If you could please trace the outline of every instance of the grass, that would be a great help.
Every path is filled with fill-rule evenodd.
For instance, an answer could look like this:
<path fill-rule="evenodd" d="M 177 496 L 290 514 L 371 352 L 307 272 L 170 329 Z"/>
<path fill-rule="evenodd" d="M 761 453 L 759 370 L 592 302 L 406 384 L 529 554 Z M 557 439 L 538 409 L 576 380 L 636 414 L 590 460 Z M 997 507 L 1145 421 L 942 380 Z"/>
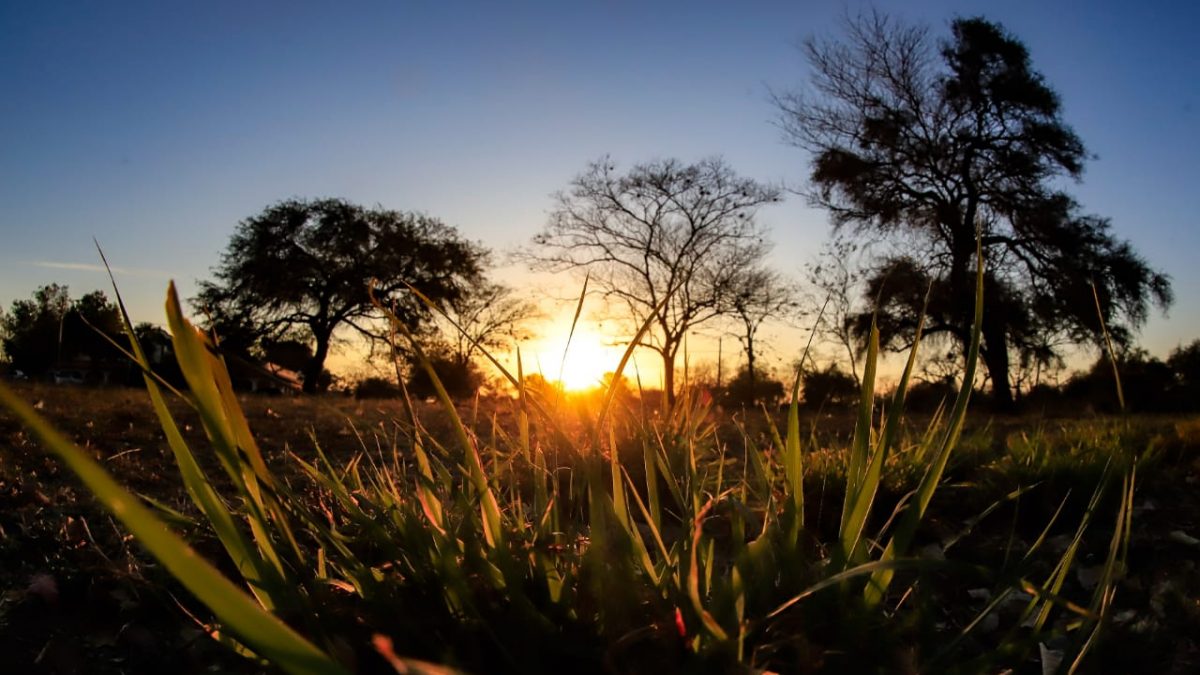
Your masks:
<path fill-rule="evenodd" d="M 1197 499 L 1183 487 L 1197 472 L 1190 421 L 1095 420 L 1004 429 L 968 417 L 969 387 L 941 414 L 917 424 L 902 417 L 908 372 L 887 400 L 873 391 L 874 339 L 849 441 L 804 426 L 796 405 L 784 415 L 718 412 L 704 393 L 685 388 L 676 407 L 665 414 L 642 408 L 635 397 L 567 401 L 520 388 L 517 399 L 480 403 L 402 401 L 380 405 L 238 398 L 207 338 L 185 322 L 172 292 L 166 309 L 188 390 L 179 401 L 147 378 L 153 420 L 101 410 L 95 442 L 61 417 L 94 403 L 60 403 L 59 432 L 25 399 L 50 400 L 58 391 L 0 389 L 2 402 L 88 489 L 92 499 L 145 549 L 148 559 L 119 535 L 120 557 L 91 531 L 100 511 L 89 509 L 82 538 L 112 564 L 131 571 L 127 586 L 164 593 L 194 616 L 200 631 L 244 660 L 230 661 L 202 649 L 196 662 L 300 673 L 379 672 L 626 672 L 729 671 L 1024 672 L 1058 659 L 1060 672 L 1098 670 L 1125 657 L 1104 636 L 1115 634 L 1163 659 L 1158 630 L 1183 627 L 1196 618 L 1196 570 L 1146 570 L 1141 551 L 1186 540 L 1164 534 L 1195 525 Z M 0 607 L 0 623 L 50 602 L 44 579 Z M 1163 521 L 1147 510 L 1146 487 L 1183 497 L 1184 519 Z M 29 468 L 52 466 L 18 449 L 4 479 L 42 487 Z M 5 552 L 36 576 L 39 561 L 22 545 Z M 167 490 L 161 476 L 169 465 L 183 487 Z M 131 490 L 111 477 L 135 466 Z M 125 433 L 137 436 L 136 447 L 111 450 Z M 25 446 L 25 434 L 12 426 L 5 433 Z M 45 663 L 47 644 L 32 661 Z"/>

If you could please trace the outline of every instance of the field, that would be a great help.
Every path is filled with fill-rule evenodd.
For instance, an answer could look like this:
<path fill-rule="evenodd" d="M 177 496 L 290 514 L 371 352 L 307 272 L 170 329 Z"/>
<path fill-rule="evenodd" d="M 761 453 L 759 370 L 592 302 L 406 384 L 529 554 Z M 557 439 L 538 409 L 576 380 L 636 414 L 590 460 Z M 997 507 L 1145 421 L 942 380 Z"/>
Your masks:
<path fill-rule="evenodd" d="M 838 570 L 880 559 L 878 551 L 860 551 L 837 567 L 846 476 L 855 423 L 853 413 L 798 417 L 804 462 L 803 525 L 793 550 L 776 541 L 770 561 L 745 562 L 759 532 L 791 529 L 785 475 L 758 491 L 754 455 L 784 475 L 786 415 L 712 409 L 699 394 L 688 403 L 686 418 L 659 419 L 630 399 L 613 407 L 612 441 L 627 480 L 597 473 L 618 509 L 599 505 L 584 469 L 569 462 L 567 444 L 584 448 L 599 401 L 558 402 L 556 432 L 534 425 L 522 442 L 520 403 L 502 400 L 460 405 L 463 425 L 476 445 L 502 524 L 491 531 L 486 497 L 477 501 L 469 467 L 455 466 L 455 424 L 434 402 L 416 403 L 411 414 L 400 401 L 242 396 L 240 401 L 272 475 L 279 477 L 307 568 L 294 560 L 287 568 L 304 589 L 303 609 L 279 613 L 341 663 L 363 672 L 388 672 L 388 652 L 473 671 L 661 672 L 763 668 L 782 672 L 947 670 L 1041 672 L 1044 660 L 1079 648 L 1100 585 L 1113 591 L 1099 623 L 1103 629 L 1081 663 L 1082 672 L 1194 672 L 1200 665 L 1200 541 L 1200 420 L 1179 418 L 989 419 L 970 416 L 905 558 L 879 608 L 861 603 L 863 569 L 809 593 Z M 0 413 L 0 645 L 13 672 L 270 672 L 217 642 L 219 621 L 141 547 L 9 413 Z M 132 491 L 145 497 L 205 557 L 234 579 L 239 573 L 187 493 L 145 391 L 24 384 L 16 392 Z M 874 538 L 901 498 L 917 488 L 931 460 L 920 441 L 934 420 L 907 420 L 883 474 L 863 535 Z M 183 436 L 219 493 L 236 495 L 205 435 L 203 420 L 186 403 L 170 404 Z M 540 448 L 555 479 L 540 483 L 521 469 L 521 447 Z M 646 440 L 661 442 L 661 465 L 691 478 L 647 480 Z M 432 522 L 457 536 L 457 555 L 443 565 L 414 557 L 444 550 Z M 1131 506 L 1123 512 L 1120 475 L 1137 464 Z M 1109 553 L 1124 516 L 1133 523 L 1115 566 Z M 423 482 L 412 441 L 420 438 L 433 468 Z M 619 536 L 623 513 L 643 545 Z M 302 519 L 322 513 L 328 530 Z M 355 563 L 375 577 L 356 581 Z M 495 555 L 502 535 L 509 562 Z M 771 615 L 790 596 L 803 600 Z M 667 456 L 688 447 L 690 457 Z"/>

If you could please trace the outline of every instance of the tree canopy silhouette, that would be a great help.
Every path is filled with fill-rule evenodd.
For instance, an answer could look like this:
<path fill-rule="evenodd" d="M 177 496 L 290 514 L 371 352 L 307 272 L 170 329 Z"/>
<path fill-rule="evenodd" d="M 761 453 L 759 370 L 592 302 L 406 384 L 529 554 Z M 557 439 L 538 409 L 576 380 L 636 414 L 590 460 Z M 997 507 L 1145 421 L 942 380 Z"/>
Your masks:
<path fill-rule="evenodd" d="M 1032 66 L 1026 46 L 1000 26 L 980 18 L 954 19 L 949 38 L 935 47 L 926 30 L 875 13 L 849 20 L 843 40 L 809 40 L 804 48 L 814 74 L 809 88 L 775 97 L 787 139 L 812 153 L 810 200 L 830 211 L 836 228 L 853 227 L 857 233 L 878 235 L 893 245 L 875 259 L 865 287 L 870 306 L 857 322 L 863 333 L 877 311 L 882 341 L 896 348 L 909 343 L 929 290 L 926 334 L 946 336 L 961 347 L 969 341 L 977 231 L 981 238 L 986 264 L 982 354 L 998 404 L 1011 407 L 1010 362 L 1013 355 L 1027 360 L 1056 361 L 1063 344 L 1096 340 L 1101 328 L 1093 295 L 1093 284 L 1106 326 L 1122 342 L 1146 319 L 1151 300 L 1166 308 L 1173 297 L 1168 277 L 1152 269 L 1126 242 L 1113 237 L 1108 219 L 1082 214 L 1076 201 L 1058 187 L 1063 177 L 1079 179 L 1087 153 L 1081 140 L 1062 117 L 1059 97 Z"/>
<path fill-rule="evenodd" d="M 335 332 L 344 327 L 374 340 L 385 336 L 378 313 L 370 300 L 367 284 L 374 283 L 376 298 L 393 306 L 396 316 L 414 329 L 430 317 L 427 308 L 407 291 L 406 282 L 436 301 L 456 300 L 482 281 L 487 251 L 459 236 L 456 230 L 431 217 L 379 208 L 369 209 L 338 199 L 281 201 L 239 224 L 215 272 L 216 281 L 203 282 L 195 304 L 210 315 L 220 337 L 224 328 L 244 348 L 262 340 L 298 339 L 312 346 L 312 354 L 302 370 L 305 391 L 316 391 Z"/>
<path fill-rule="evenodd" d="M 37 289 L 31 299 L 14 301 L 7 315 L 0 313 L 0 343 L 13 367 L 35 377 L 72 361 L 85 360 L 91 362 L 118 361 L 124 358 L 109 340 L 119 340 L 123 332 L 122 322 L 119 310 L 102 291 L 92 291 L 75 300 L 71 299 L 68 286 L 50 284 Z"/>
<path fill-rule="evenodd" d="M 730 312 L 732 297 L 748 276 L 743 272 L 756 266 L 771 248 L 761 227 L 753 218 L 758 207 L 780 200 L 780 190 L 739 176 L 721 159 L 706 159 L 690 166 L 672 158 L 635 165 L 626 173 L 619 173 L 611 159 L 601 158 L 573 180 L 569 189 L 556 195 L 557 205 L 546 228 L 533 239 L 538 248 L 529 255 L 535 268 L 553 270 L 586 269 L 592 282 L 601 288 L 607 299 L 624 306 L 637 326 L 652 318 L 652 329 L 639 344 L 660 354 L 664 364 L 664 390 L 669 404 L 674 402 L 674 362 L 687 332 L 699 324 Z M 662 312 L 654 311 L 666 299 Z"/>

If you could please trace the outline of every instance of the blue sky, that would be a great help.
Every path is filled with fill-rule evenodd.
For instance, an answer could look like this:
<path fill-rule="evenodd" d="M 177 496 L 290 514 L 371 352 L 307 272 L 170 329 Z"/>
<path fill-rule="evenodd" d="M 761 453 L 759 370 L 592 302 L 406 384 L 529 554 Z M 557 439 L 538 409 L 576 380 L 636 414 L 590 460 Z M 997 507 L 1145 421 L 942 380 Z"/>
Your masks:
<path fill-rule="evenodd" d="M 166 279 L 175 278 L 187 295 L 215 263 L 237 221 L 287 196 L 341 196 L 361 203 L 428 212 L 499 251 L 523 244 L 543 225 L 552 194 L 589 161 L 607 152 L 623 165 L 657 157 L 723 155 L 743 175 L 800 186 L 807 172 L 805 154 L 781 142 L 767 90 L 803 83 L 806 66 L 795 46 L 805 35 L 835 32 L 838 18 L 858 3 L 769 2 L 606 2 L 522 3 L 11 2 L 0 5 L 0 303 L 5 307 L 51 280 L 68 283 L 76 295 L 105 285 L 94 266 L 93 236 L 104 245 L 137 319 L 158 320 Z M 1200 336 L 1200 225 L 1200 51 L 1192 45 L 1200 14 L 1197 3 L 1040 2 L 879 2 L 876 6 L 942 28 L 952 16 L 981 14 L 1003 23 L 1030 47 L 1035 65 L 1063 97 L 1066 117 L 1097 156 L 1073 191 L 1088 211 L 1106 215 L 1152 264 L 1172 275 L 1179 300 L 1166 318 L 1156 313 L 1144 332 L 1144 343 L 1157 355 Z M 774 232 L 780 267 L 797 272 L 829 232 L 825 216 L 795 197 L 760 214 Z"/>

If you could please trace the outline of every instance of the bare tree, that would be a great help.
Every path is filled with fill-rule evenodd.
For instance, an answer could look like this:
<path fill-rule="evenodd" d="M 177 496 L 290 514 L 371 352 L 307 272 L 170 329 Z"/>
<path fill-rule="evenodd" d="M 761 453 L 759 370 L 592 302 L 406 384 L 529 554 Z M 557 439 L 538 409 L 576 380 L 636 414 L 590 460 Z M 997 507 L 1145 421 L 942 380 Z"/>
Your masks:
<path fill-rule="evenodd" d="M 737 325 L 737 330 L 734 334 L 740 342 L 747 357 L 747 375 L 751 402 L 757 401 L 757 358 L 756 337 L 761 327 L 767 320 L 783 318 L 797 313 L 800 309 L 795 286 L 779 273 L 761 266 L 746 270 L 737 284 L 729 301 L 729 313 Z"/>
<path fill-rule="evenodd" d="M 528 256 L 535 270 L 586 270 L 607 299 L 622 305 L 637 325 L 652 319 L 652 329 L 638 344 L 657 352 L 663 360 L 664 387 L 668 404 L 674 404 L 674 363 L 685 334 L 693 327 L 729 312 L 729 301 L 745 278 L 745 271 L 758 264 L 771 247 L 754 216 L 760 206 L 780 201 L 781 189 L 738 176 L 722 159 L 710 158 L 688 166 L 673 158 L 635 165 L 626 173 L 618 173 L 615 164 L 607 157 L 589 164 L 566 191 L 555 194 L 557 204 L 545 229 L 534 238 L 536 248 Z"/>
<path fill-rule="evenodd" d="M 438 322 L 455 324 L 441 326 L 442 339 L 446 341 L 448 354 L 457 364 L 464 365 L 472 359 L 480 349 L 491 351 L 504 350 L 513 343 L 528 336 L 527 323 L 538 316 L 538 308 L 532 303 L 515 295 L 510 287 L 490 282 L 485 282 L 464 295 L 450 300 L 442 307 L 447 315 Z"/>
<path fill-rule="evenodd" d="M 860 245 L 848 237 L 840 236 L 825 243 L 816 261 L 805 266 L 805 278 L 811 290 L 804 300 L 804 313 L 818 317 L 814 329 L 823 341 L 832 342 L 845 352 L 847 365 L 855 383 L 859 383 L 857 365 L 860 344 L 854 328 L 854 317 L 861 313 L 859 298 L 861 291 Z"/>

